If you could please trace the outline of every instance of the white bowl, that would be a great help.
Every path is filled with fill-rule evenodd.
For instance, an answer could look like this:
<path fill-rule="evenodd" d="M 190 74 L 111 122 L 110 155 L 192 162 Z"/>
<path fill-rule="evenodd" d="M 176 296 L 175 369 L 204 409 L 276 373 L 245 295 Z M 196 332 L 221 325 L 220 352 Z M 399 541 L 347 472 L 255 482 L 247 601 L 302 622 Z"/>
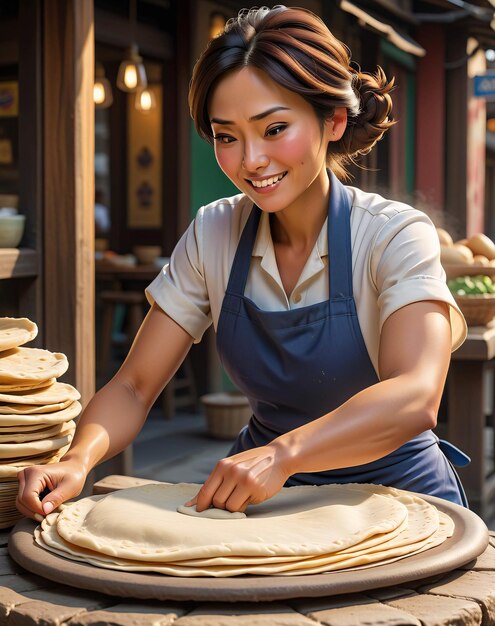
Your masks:
<path fill-rule="evenodd" d="M 139 245 L 133 247 L 132 252 L 137 257 L 138 263 L 143 264 L 154 264 L 155 259 L 162 255 L 162 247 L 153 245 Z"/>
<path fill-rule="evenodd" d="M 18 246 L 22 238 L 25 224 L 25 215 L 0 215 L 0 248 L 14 248 Z"/>

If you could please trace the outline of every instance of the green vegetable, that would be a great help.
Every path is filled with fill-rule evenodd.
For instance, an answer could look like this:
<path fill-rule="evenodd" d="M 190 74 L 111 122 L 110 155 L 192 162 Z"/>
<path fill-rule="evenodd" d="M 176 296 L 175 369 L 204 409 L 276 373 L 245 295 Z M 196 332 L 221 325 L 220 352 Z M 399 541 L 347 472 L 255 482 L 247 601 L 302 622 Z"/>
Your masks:
<path fill-rule="evenodd" d="M 495 293 L 495 284 L 489 276 L 481 275 L 475 276 L 464 276 L 449 280 L 447 284 L 452 293 L 456 295 L 470 295 L 491 294 Z"/>

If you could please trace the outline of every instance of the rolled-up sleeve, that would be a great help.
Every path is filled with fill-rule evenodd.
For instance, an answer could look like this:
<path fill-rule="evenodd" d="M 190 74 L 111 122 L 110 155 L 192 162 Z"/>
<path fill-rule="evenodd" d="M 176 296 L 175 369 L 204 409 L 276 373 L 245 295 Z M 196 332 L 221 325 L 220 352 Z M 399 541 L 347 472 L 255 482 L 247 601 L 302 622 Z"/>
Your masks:
<path fill-rule="evenodd" d="M 388 220 L 377 234 L 371 261 L 371 276 L 378 293 L 378 305 L 380 312 L 380 330 L 389 316 L 402 307 L 415 302 L 429 300 L 446 302 L 449 306 L 452 340 L 452 350 L 457 349 L 463 342 L 467 333 L 467 325 L 446 283 L 445 273 L 440 262 L 440 247 L 435 228 L 427 216 L 419 211 L 413 209 L 399 212 Z"/>
<path fill-rule="evenodd" d="M 155 303 L 187 332 L 193 337 L 195 343 L 199 342 L 212 321 L 208 293 L 204 276 L 202 227 L 203 209 L 201 209 L 177 244 L 171 256 L 170 263 L 164 266 L 158 275 L 145 290 L 146 296 L 150 304 Z"/>

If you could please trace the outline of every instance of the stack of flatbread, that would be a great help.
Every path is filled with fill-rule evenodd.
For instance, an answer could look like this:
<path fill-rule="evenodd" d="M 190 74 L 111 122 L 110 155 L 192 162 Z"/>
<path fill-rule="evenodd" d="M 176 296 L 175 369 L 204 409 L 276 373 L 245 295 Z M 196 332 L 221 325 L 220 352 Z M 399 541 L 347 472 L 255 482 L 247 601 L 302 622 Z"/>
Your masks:
<path fill-rule="evenodd" d="M 261 504 L 247 507 L 246 514 L 213 509 L 200 513 L 193 507 L 181 506 L 198 492 L 200 485 L 155 483 L 82 499 L 65 505 L 47 516 L 35 530 L 35 539 L 42 547 L 63 557 L 105 568 L 134 572 L 154 572 L 172 576 L 191 577 L 203 576 L 224 577 L 243 575 L 302 575 L 381 565 L 437 546 L 453 534 L 454 524 L 448 516 L 417 495 L 392 488 L 366 484 L 284 487 L 277 495 Z"/>
<path fill-rule="evenodd" d="M 58 382 L 57 378 L 64 374 L 68 367 L 66 355 L 36 348 L 20 347 L 37 336 L 37 325 L 26 318 L 0 318 L 0 528 L 10 527 L 20 516 L 14 505 L 18 487 L 16 476 L 20 470 L 30 465 L 50 463 L 58 461 L 68 449 L 75 430 L 75 420 L 81 411 L 80 394 L 69 384 Z"/>

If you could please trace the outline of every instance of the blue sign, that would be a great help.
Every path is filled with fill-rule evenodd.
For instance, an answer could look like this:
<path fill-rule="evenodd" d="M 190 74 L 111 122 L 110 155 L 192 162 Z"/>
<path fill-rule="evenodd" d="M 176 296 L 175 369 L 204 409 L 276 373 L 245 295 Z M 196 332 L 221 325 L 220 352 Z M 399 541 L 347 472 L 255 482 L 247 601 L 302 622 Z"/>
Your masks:
<path fill-rule="evenodd" d="M 495 74 L 490 74 L 480 75 L 474 76 L 474 96 L 478 97 L 482 97 L 490 99 L 495 99 Z"/>

